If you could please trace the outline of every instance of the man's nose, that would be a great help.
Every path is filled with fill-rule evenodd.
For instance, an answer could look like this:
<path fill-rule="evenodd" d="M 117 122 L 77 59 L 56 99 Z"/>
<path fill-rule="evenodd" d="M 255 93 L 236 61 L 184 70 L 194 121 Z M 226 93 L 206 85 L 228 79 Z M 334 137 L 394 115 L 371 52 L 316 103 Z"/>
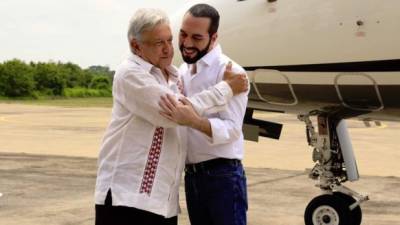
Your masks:
<path fill-rule="evenodd" d="M 182 41 L 183 46 L 186 48 L 188 48 L 193 47 L 193 43 L 190 38 L 184 38 Z"/>
<path fill-rule="evenodd" d="M 164 45 L 162 51 L 163 49 L 163 53 L 167 54 L 171 52 L 173 49 L 172 43 L 168 42 L 167 41 Z"/>

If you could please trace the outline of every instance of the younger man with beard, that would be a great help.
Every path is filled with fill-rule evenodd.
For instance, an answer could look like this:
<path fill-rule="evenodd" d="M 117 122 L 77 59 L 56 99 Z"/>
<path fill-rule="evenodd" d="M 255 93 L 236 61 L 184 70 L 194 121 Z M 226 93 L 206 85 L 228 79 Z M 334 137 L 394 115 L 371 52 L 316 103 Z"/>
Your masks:
<path fill-rule="evenodd" d="M 247 103 L 247 93 L 242 93 L 232 98 L 225 110 L 217 113 L 208 113 L 197 122 L 198 126 L 189 125 L 187 135 L 188 149 L 185 172 L 185 185 L 187 206 L 190 220 L 192 225 L 246 225 L 247 196 L 245 172 L 241 163 L 244 153 L 244 143 L 242 131 L 243 120 Z M 222 53 L 221 45 L 217 44 L 219 15 L 216 9 L 206 4 L 197 4 L 190 8 L 184 16 L 179 36 L 179 45 L 183 59 L 186 63 L 181 66 L 179 71 L 182 76 L 184 87 L 184 95 L 190 97 L 214 85 L 222 80 L 226 64 L 232 60 Z M 190 114 L 186 108 L 182 107 L 171 98 L 164 98 L 161 104 L 164 110 L 163 115 L 167 118 L 177 123 L 184 124 L 194 120 L 187 118 Z M 231 70 L 236 73 L 245 73 L 244 69 L 234 62 Z"/>

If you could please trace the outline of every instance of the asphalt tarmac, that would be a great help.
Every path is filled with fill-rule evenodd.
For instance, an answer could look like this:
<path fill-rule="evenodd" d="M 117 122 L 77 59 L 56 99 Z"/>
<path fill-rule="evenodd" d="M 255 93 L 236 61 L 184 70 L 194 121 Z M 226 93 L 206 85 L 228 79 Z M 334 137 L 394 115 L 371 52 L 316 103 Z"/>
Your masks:
<path fill-rule="evenodd" d="M 96 160 L 92 158 L 21 154 L 9 153 L 0 153 L 0 191 L 3 195 L 0 199 L 0 225 L 85 225 L 94 224 L 94 215 L 93 194 L 96 175 Z M 313 182 L 308 179 L 304 172 L 298 171 L 246 167 L 248 183 L 249 200 L 248 225 L 303 225 L 303 212 L 310 199 L 319 194 L 318 189 L 313 187 Z M 371 200 L 362 206 L 364 215 L 362 225 L 389 225 L 400 224 L 400 177 L 386 177 L 368 176 L 350 186 L 370 194 Z M 189 225 L 186 209 L 183 188 L 181 188 L 181 199 L 182 213 L 179 217 L 179 224 Z"/>
<path fill-rule="evenodd" d="M 0 225 L 78 225 L 94 224 L 94 206 L 93 199 L 96 174 L 96 158 L 99 145 L 110 115 L 110 109 L 92 108 L 70 108 L 0 104 L 0 194 Z M 280 141 L 262 139 L 259 143 L 247 142 L 244 163 L 247 175 L 249 203 L 248 225 L 304 225 L 303 216 L 305 207 L 312 198 L 320 194 L 313 181 L 308 178 L 304 169 L 312 167 L 310 152 L 304 138 L 304 126 L 292 116 L 277 114 L 260 114 L 258 117 L 284 123 L 286 127 Z M 347 185 L 359 192 L 370 196 L 370 200 L 362 205 L 364 225 L 400 225 L 400 166 L 398 162 L 400 155 L 398 148 L 400 141 L 397 123 L 385 123 L 380 127 L 366 128 L 358 121 L 350 121 L 349 125 L 361 175 L 360 181 Z M 181 200 L 182 213 L 179 217 L 179 224 L 189 225 L 185 204 L 184 192 L 181 187 Z"/>

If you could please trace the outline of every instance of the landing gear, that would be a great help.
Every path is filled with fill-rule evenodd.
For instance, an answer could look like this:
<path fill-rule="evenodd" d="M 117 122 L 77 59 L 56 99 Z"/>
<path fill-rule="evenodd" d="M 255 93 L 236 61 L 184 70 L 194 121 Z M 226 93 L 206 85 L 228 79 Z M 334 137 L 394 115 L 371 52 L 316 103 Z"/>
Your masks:
<path fill-rule="evenodd" d="M 308 205 L 305 211 L 305 217 L 304 215 L 306 225 L 360 225 L 362 218 L 362 214 L 360 206 L 358 206 L 351 211 L 350 206 L 356 202 L 356 200 L 350 196 L 339 192 L 335 192 L 332 194 L 327 194 L 321 195 L 313 199 Z"/>
<path fill-rule="evenodd" d="M 352 225 L 353 224 L 356 225 L 360 225 L 362 221 L 362 213 L 360 205 L 357 205 L 354 209 L 350 210 L 351 215 L 350 215 L 353 221 Z M 351 208 L 352 205 L 357 202 L 354 198 L 341 192 L 335 192 L 332 194 L 338 198 L 342 198 L 348 208 Z"/>
<path fill-rule="evenodd" d="M 361 225 L 362 215 L 360 204 L 368 200 L 368 196 L 363 196 L 341 184 L 347 181 L 355 181 L 359 179 L 357 168 L 354 155 L 346 125 L 344 120 L 334 118 L 321 114 L 314 114 L 318 116 L 318 132 L 315 131 L 310 118 L 311 115 L 299 115 L 298 118 L 306 123 L 307 139 L 310 146 L 314 147 L 313 152 L 313 160 L 316 164 L 309 174 L 310 178 L 317 181 L 317 185 L 323 192 L 323 194 L 313 199 L 307 206 L 304 217 L 306 225 Z"/>
<path fill-rule="evenodd" d="M 333 195 L 326 194 L 317 197 L 312 200 L 308 205 L 305 212 L 305 224 L 308 225 L 354 225 L 351 220 L 351 213 L 348 207 L 346 207 L 346 203 L 343 199 Z"/>

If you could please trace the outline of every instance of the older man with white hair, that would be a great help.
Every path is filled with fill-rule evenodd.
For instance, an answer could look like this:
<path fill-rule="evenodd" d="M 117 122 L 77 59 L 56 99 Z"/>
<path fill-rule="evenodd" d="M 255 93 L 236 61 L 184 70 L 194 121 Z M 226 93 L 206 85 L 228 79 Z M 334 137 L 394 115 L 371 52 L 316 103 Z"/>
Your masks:
<path fill-rule="evenodd" d="M 98 161 L 98 170 L 95 194 L 96 212 L 96 225 L 162 225 L 177 224 L 177 215 L 179 211 L 178 193 L 181 175 L 184 167 L 186 155 L 186 142 L 184 128 L 160 115 L 159 97 L 168 94 L 179 98 L 180 80 L 176 68 L 171 65 L 173 55 L 172 36 L 167 16 L 162 11 L 154 9 L 140 9 L 135 13 L 130 22 L 128 33 L 129 42 L 132 54 L 120 64 L 116 71 L 113 86 L 113 105 L 111 121 L 106 131 L 101 148 Z M 232 72 L 226 71 L 226 81 L 222 81 L 211 88 L 182 101 L 190 102 L 191 107 L 188 111 L 194 120 L 189 124 L 194 127 L 198 126 L 197 122 L 201 122 L 201 114 L 206 112 L 222 110 L 233 95 L 247 90 L 247 81 L 245 76 L 235 76 Z"/>

